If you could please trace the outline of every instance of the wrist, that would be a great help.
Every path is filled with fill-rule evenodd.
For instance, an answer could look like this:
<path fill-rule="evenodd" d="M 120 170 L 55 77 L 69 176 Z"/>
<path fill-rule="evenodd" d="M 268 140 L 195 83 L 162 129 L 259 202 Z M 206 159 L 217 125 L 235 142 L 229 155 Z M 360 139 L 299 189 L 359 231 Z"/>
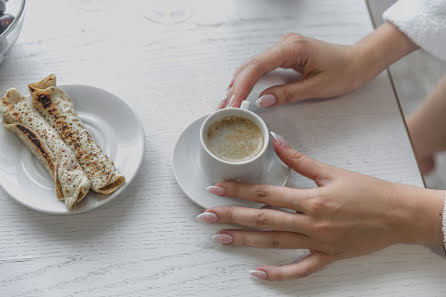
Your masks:
<path fill-rule="evenodd" d="M 418 46 L 409 39 L 405 34 L 400 31 L 392 24 L 387 22 L 382 25 L 370 34 L 358 42 L 353 47 L 353 53 L 357 67 L 357 71 L 363 83 L 364 83 L 372 79 L 390 65 L 418 48 Z"/>
<path fill-rule="evenodd" d="M 404 185 L 398 185 L 399 189 L 397 196 L 398 204 L 396 207 L 394 215 L 394 230 L 399 234 L 395 234 L 401 243 L 413 243 L 436 244 L 443 244 L 443 239 L 442 222 L 443 214 L 445 191 L 433 190 Z"/>

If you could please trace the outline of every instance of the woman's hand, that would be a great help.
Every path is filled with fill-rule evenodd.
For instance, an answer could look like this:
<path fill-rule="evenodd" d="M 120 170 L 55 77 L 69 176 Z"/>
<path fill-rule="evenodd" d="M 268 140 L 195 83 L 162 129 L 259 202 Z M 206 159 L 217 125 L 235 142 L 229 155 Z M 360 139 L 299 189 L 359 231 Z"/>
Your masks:
<path fill-rule="evenodd" d="M 302 80 L 279 86 L 274 86 L 263 91 L 256 103 L 263 107 L 269 107 L 281 105 L 305 99 L 318 98 L 326 98 L 345 94 L 358 88 L 375 76 L 389 65 L 418 47 L 390 23 L 386 23 L 355 45 L 343 45 L 333 44 L 291 33 L 287 34 L 273 47 L 255 56 L 238 68 L 229 86 L 227 94 L 218 107 L 223 108 L 228 106 L 239 107 L 242 101 L 247 97 L 258 80 L 265 74 L 277 68 L 290 68 L 302 74 Z"/>
<path fill-rule="evenodd" d="M 427 173 L 433 169 L 435 165 L 434 159 L 434 155 L 439 152 L 446 150 L 446 137 L 444 137 L 444 132 L 446 128 L 446 119 L 444 115 L 446 111 L 446 75 L 438 84 L 434 91 L 432 92 L 418 109 L 407 118 L 407 124 L 413 144 L 420 170 L 423 174 Z"/>
<path fill-rule="evenodd" d="M 357 256 L 376 251 L 396 243 L 442 243 L 441 220 L 444 192 L 424 189 L 412 186 L 397 184 L 330 166 L 316 161 L 291 148 L 280 136 L 275 135 L 274 148 L 281 160 L 297 172 L 311 179 L 317 184 L 318 188 L 308 189 L 298 189 L 265 185 L 244 184 L 233 182 L 223 182 L 209 188 L 210 192 L 217 195 L 264 203 L 268 205 L 295 210 L 296 214 L 270 209 L 255 209 L 239 207 L 217 207 L 209 209 L 199 216 L 200 221 L 210 223 L 231 223 L 271 231 L 229 229 L 220 231 L 214 238 L 219 244 L 271 248 L 296 249 L 309 249 L 311 254 L 297 263 L 284 266 L 260 266 L 251 274 L 257 277 L 272 280 L 286 280 L 306 276 L 337 260 Z"/>

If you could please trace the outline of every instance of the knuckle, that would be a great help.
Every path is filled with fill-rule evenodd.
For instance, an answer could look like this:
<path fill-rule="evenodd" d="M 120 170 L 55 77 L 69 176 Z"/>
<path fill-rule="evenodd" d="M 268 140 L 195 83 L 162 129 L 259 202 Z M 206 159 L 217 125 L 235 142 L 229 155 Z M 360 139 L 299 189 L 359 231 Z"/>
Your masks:
<path fill-rule="evenodd" d="M 277 249 L 281 248 L 282 244 L 281 246 L 281 241 L 277 238 L 273 237 L 273 239 L 272 237 L 268 243 L 268 247 L 270 248 Z"/>
<path fill-rule="evenodd" d="M 232 215 L 233 211 L 233 207 L 224 206 L 220 208 L 220 211 L 224 220 L 228 222 L 232 222 L 233 221 L 233 217 Z"/>
<path fill-rule="evenodd" d="M 303 36 L 296 33 L 290 32 L 289 32 L 285 34 L 282 39 L 286 41 L 302 39 L 303 37 Z"/>
<path fill-rule="evenodd" d="M 292 89 L 288 87 L 284 87 L 282 90 L 281 95 L 283 101 L 287 104 L 292 102 L 294 98 L 294 94 L 295 95 Z"/>
<path fill-rule="evenodd" d="M 290 153 L 288 159 L 293 161 L 297 163 L 297 162 L 301 163 L 307 159 L 308 157 L 302 153 L 298 151 L 294 150 Z"/>
<path fill-rule="evenodd" d="M 333 229 L 331 224 L 326 222 L 319 222 L 321 223 L 316 223 L 314 226 L 314 230 L 316 233 L 329 234 Z M 325 241 L 330 244 L 331 242 L 331 237 L 323 236 L 325 237 Z"/>
<path fill-rule="evenodd" d="M 255 216 L 255 222 L 256 226 L 264 226 L 268 224 L 268 219 L 266 213 L 263 211 L 259 211 Z"/>
<path fill-rule="evenodd" d="M 299 34 L 293 33 L 286 33 L 283 39 L 287 44 L 296 49 L 305 49 L 308 45 L 310 41 L 309 39 Z"/>
<path fill-rule="evenodd" d="M 239 245 L 243 246 L 247 246 L 249 242 L 248 238 L 247 238 L 246 234 L 240 233 L 238 234 L 234 236 L 233 236 L 235 240 L 233 241 Z"/>
<path fill-rule="evenodd" d="M 281 244 L 279 240 L 273 239 L 270 244 L 271 249 L 272 248 L 276 248 L 277 249 L 281 248 Z"/>
<path fill-rule="evenodd" d="M 326 207 L 326 203 L 324 199 L 322 197 L 318 196 L 313 198 L 309 201 L 309 212 L 312 214 L 318 214 L 322 213 L 325 209 Z"/>
<path fill-rule="evenodd" d="M 302 51 L 306 49 L 309 45 L 310 40 L 304 37 L 300 36 L 296 38 L 295 38 L 292 40 L 291 41 L 292 46 L 296 49 L 300 51 Z"/>
<path fill-rule="evenodd" d="M 290 232 L 295 232 L 297 226 L 298 227 L 300 225 L 299 220 L 296 219 L 296 216 L 287 216 L 283 218 L 283 229 Z"/>
<path fill-rule="evenodd" d="M 270 192 L 267 186 L 263 185 L 259 186 L 258 186 L 256 190 L 256 197 L 259 202 L 263 201 L 268 200 L 269 196 L 270 196 Z"/>
<path fill-rule="evenodd" d="M 285 34 L 282 38 L 282 40 L 287 40 L 294 37 L 295 33 L 289 32 Z"/>

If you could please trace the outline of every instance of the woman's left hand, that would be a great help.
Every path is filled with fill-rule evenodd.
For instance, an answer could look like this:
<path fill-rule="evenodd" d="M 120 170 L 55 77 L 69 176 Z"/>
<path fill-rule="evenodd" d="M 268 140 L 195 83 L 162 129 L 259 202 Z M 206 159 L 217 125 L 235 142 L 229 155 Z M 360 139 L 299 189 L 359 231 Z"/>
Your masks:
<path fill-rule="evenodd" d="M 216 242 L 227 245 L 291 249 L 310 249 L 310 254 L 297 263 L 283 266 L 260 266 L 250 274 L 257 277 L 270 280 L 285 280 L 306 276 L 337 260 L 357 256 L 376 251 L 396 243 L 442 243 L 441 220 L 444 192 L 387 182 L 382 180 L 331 166 L 318 162 L 288 146 L 279 135 L 274 142 L 274 148 L 281 160 L 297 172 L 311 179 L 317 184 L 318 188 L 308 189 L 300 189 L 263 185 L 245 184 L 233 182 L 223 182 L 209 188 L 210 192 L 217 195 L 236 198 L 263 203 L 268 205 L 295 210 L 296 214 L 272 209 L 255 209 L 239 207 L 217 207 L 208 209 L 198 217 L 200 221 L 208 223 L 231 223 L 270 231 L 230 229 L 220 231 L 214 238 Z"/>

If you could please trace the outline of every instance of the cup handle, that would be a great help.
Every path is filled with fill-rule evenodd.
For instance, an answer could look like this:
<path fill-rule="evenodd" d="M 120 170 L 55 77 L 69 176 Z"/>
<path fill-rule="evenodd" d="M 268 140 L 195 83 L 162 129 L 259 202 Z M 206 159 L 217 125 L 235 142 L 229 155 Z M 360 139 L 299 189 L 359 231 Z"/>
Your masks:
<path fill-rule="evenodd" d="M 240 108 L 245 110 L 249 110 L 250 106 L 250 102 L 246 100 L 243 100 L 241 104 Z"/>

